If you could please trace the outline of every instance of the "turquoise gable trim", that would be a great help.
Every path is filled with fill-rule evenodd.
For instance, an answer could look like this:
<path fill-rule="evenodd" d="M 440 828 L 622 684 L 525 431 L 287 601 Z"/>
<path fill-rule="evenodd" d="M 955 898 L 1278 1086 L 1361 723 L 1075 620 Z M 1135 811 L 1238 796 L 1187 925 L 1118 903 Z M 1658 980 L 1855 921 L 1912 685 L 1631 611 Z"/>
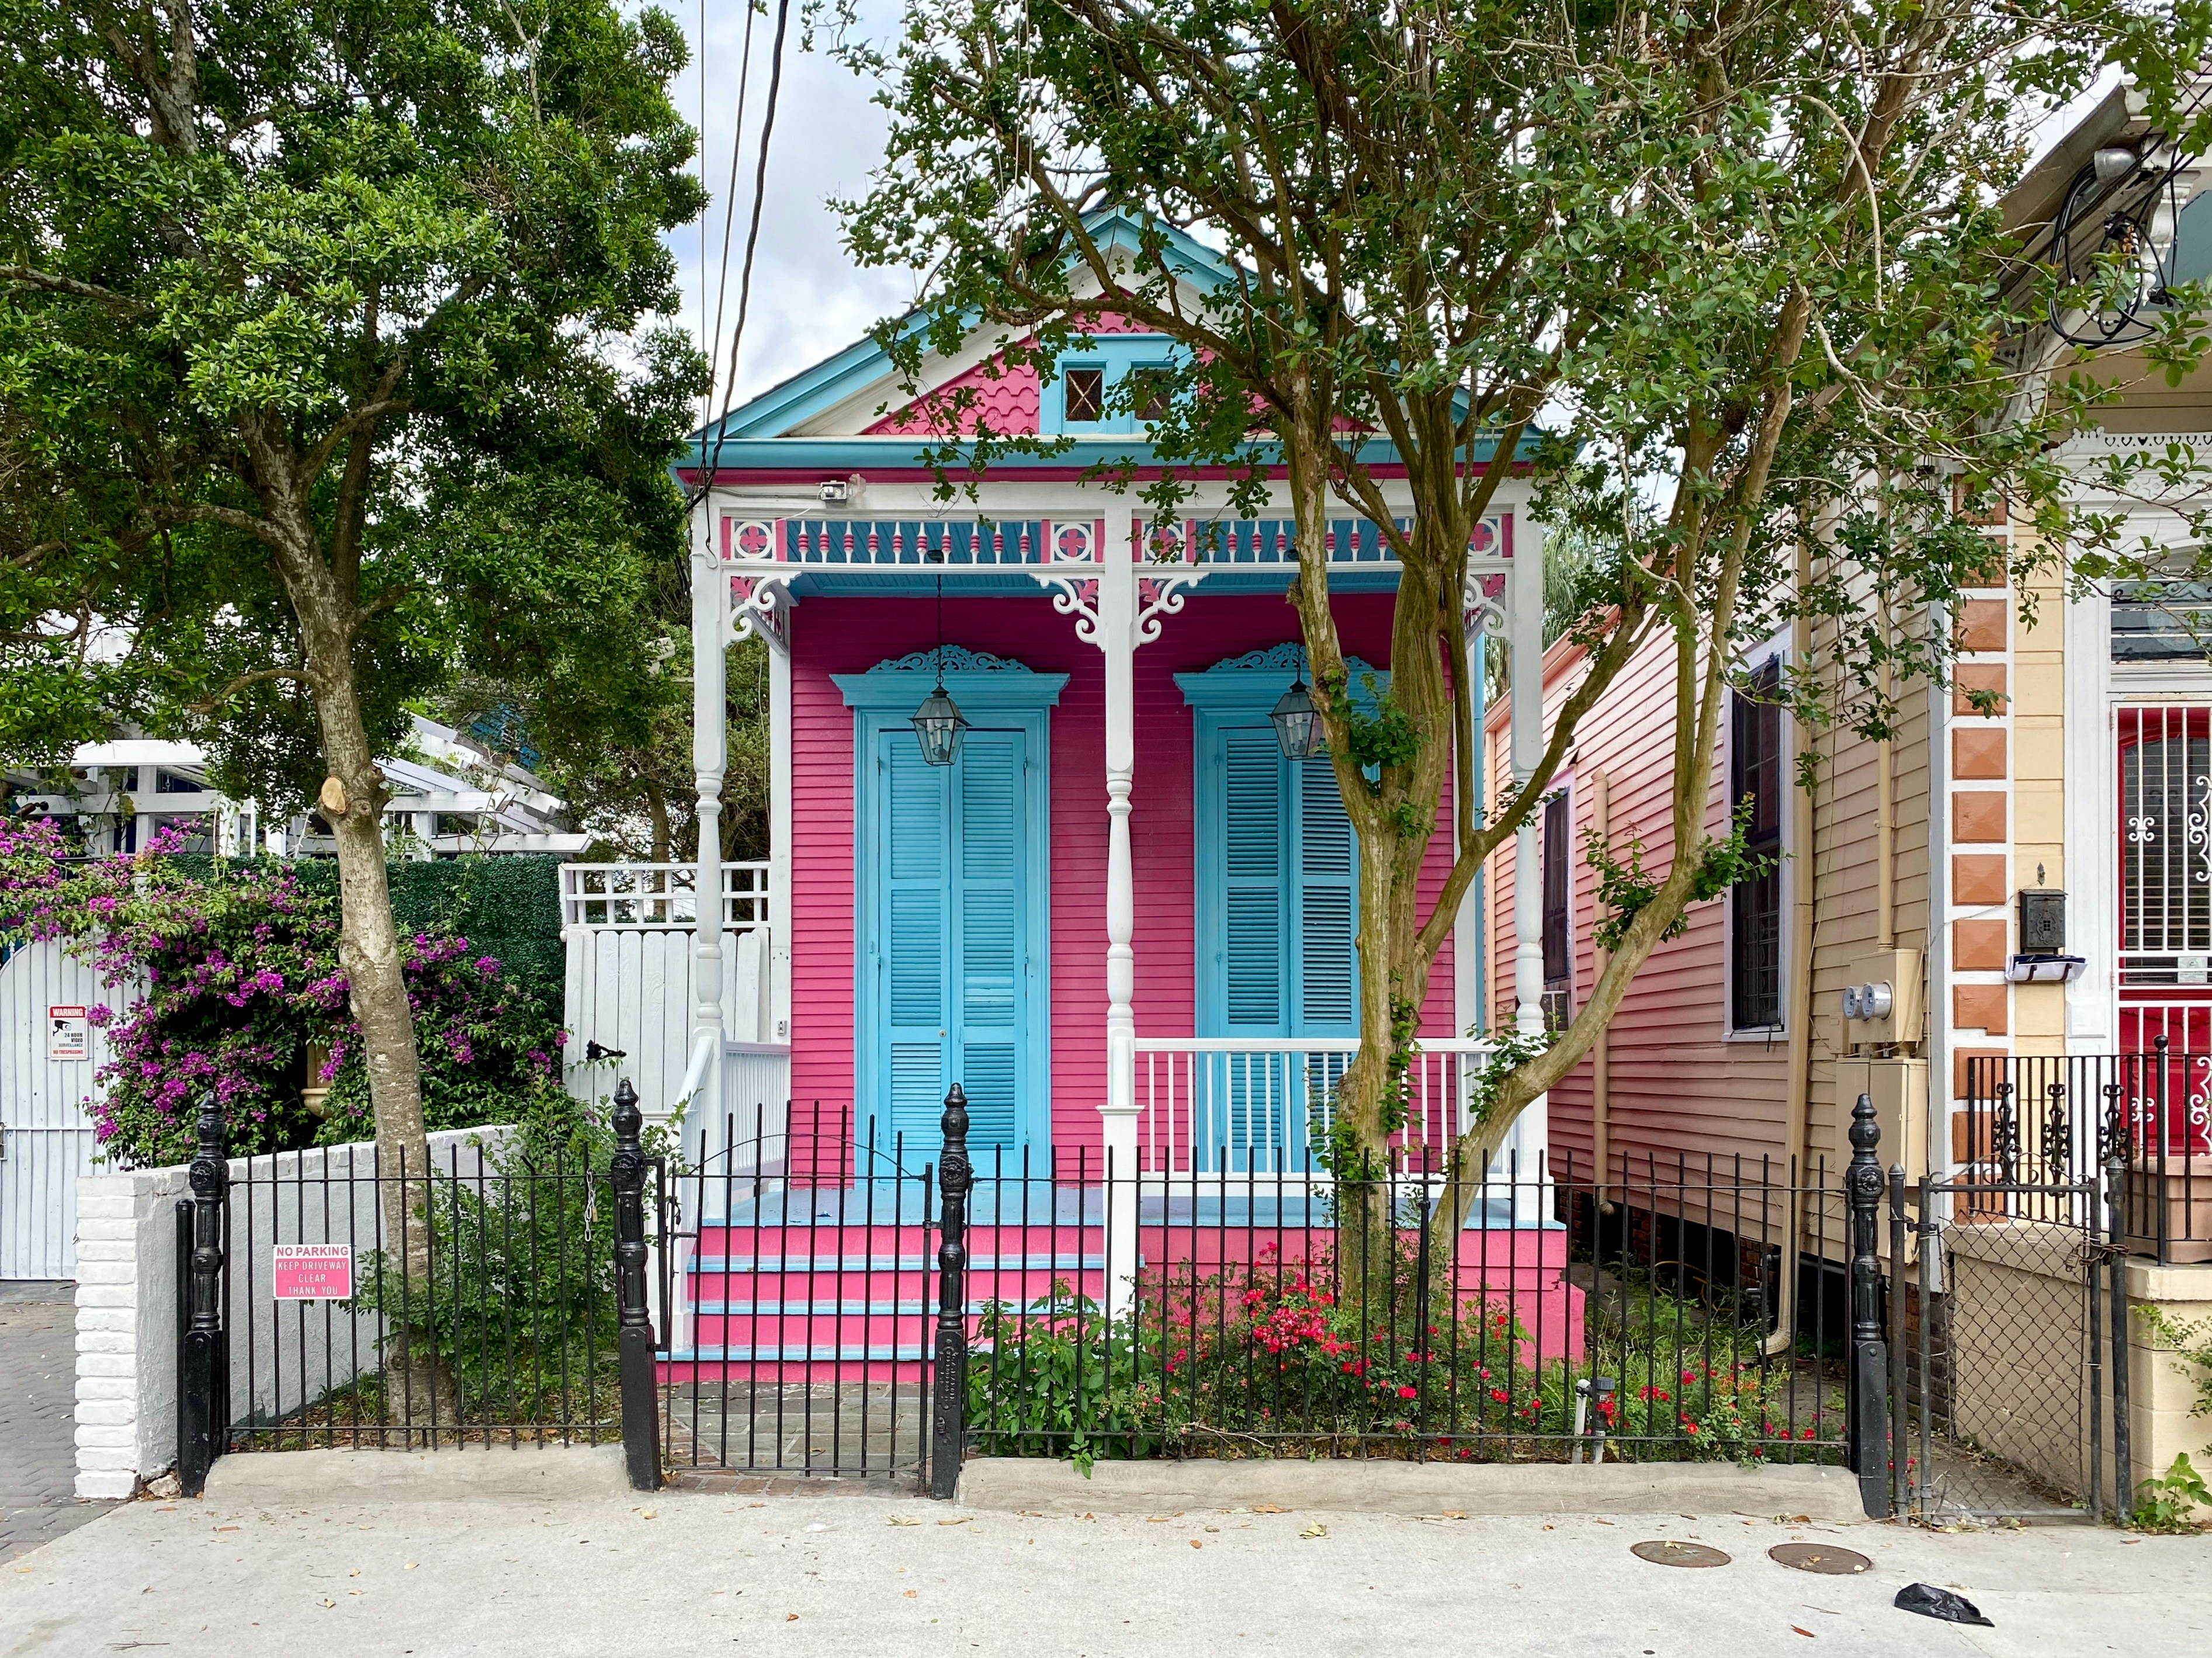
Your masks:
<path fill-rule="evenodd" d="M 823 362 L 791 377 L 733 409 L 720 423 L 725 446 L 736 438 L 775 438 L 892 372 L 889 352 L 872 336 L 854 343 Z M 1224 257 L 1172 227 L 1158 226 L 1174 274 L 1206 293 L 1234 276 L 1234 269 Z M 1087 216 L 1085 224 L 1102 249 L 1138 250 L 1145 233 L 1138 217 L 1115 209 Z M 923 327 L 921 317 L 910 314 L 894 325 L 909 335 Z M 694 434 L 694 456 L 714 440 L 714 426 Z"/>
<path fill-rule="evenodd" d="M 1138 369 L 1170 367 L 1188 355 L 1166 336 L 1153 334 L 1116 334 L 1089 337 L 1079 345 L 1073 345 L 1060 361 L 1054 376 L 1040 383 L 1039 428 L 1043 436 L 1071 435 L 1137 434 L 1141 428 L 1132 409 L 1109 407 L 1103 421 L 1071 422 L 1066 417 L 1065 375 L 1069 371 L 1091 367 L 1102 370 L 1108 403 L 1125 395 L 1122 389 L 1130 374 Z"/>
<path fill-rule="evenodd" d="M 925 1149 L 935 1146 L 936 1106 L 949 1072 L 958 1074 L 982 1109 L 971 1114 L 990 1145 L 1042 1149 L 1050 1145 L 1049 723 L 1068 675 L 1036 673 L 1018 662 L 949 646 L 884 662 L 867 672 L 831 676 L 854 718 L 855 1133 L 864 1135 L 873 1115 L 880 1143 L 900 1133 Z M 919 766 L 909 716 L 935 683 L 940 655 L 945 686 L 972 725 L 959 765 L 942 769 Z M 1018 824 L 995 804 L 1018 799 Z"/>

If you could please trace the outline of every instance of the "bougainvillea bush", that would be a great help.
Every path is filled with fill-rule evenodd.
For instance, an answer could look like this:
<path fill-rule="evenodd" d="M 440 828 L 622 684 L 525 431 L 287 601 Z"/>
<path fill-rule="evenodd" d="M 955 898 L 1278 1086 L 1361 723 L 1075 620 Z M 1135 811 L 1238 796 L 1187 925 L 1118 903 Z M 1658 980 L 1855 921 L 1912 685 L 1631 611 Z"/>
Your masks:
<path fill-rule="evenodd" d="M 197 1102 L 210 1093 L 223 1108 L 233 1154 L 263 1153 L 372 1137 L 366 1068 L 339 960 L 337 898 L 274 860 L 218 861 L 203 875 L 179 866 L 166 832 L 133 857 L 76 861 L 50 822 L 0 817 L 0 938 L 61 941 L 94 965 L 124 1010 L 94 1007 L 91 1019 L 106 1028 L 109 1057 L 99 1072 L 91 1113 L 105 1159 L 137 1167 L 187 1160 Z M 416 1025 L 427 1127 L 433 1131 L 514 1120 L 557 1085 L 562 1033 L 544 998 L 460 937 L 424 931 L 407 938 L 404 968 Z M 307 1109 L 305 1091 L 327 1089 L 319 1113 Z"/>

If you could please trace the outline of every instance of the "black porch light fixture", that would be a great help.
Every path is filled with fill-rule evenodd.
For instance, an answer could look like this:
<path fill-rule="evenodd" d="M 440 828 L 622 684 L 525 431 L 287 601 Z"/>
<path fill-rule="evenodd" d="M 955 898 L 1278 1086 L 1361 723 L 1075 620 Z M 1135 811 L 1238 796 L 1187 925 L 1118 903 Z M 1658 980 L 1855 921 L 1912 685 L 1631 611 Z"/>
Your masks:
<path fill-rule="evenodd" d="M 950 767 L 957 760 L 963 736 L 969 725 L 945 689 L 943 668 L 942 573 L 937 578 L 938 644 L 933 653 L 937 671 L 935 687 L 911 717 L 925 763 L 933 767 Z"/>
<path fill-rule="evenodd" d="M 1276 730 L 1281 751 L 1287 760 L 1298 762 L 1324 751 L 1324 735 L 1316 704 L 1302 677 L 1302 670 L 1294 670 L 1293 682 L 1273 707 L 1269 716 Z"/>

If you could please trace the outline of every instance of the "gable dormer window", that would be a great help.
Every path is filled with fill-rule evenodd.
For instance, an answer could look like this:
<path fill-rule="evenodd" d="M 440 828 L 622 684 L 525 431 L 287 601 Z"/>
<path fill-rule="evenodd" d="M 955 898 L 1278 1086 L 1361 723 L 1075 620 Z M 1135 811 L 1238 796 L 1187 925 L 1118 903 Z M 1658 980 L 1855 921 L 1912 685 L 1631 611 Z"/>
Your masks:
<path fill-rule="evenodd" d="M 1097 367 L 1069 367 L 1064 373 L 1064 420 L 1068 423 L 1097 423 L 1104 417 L 1104 369 Z"/>

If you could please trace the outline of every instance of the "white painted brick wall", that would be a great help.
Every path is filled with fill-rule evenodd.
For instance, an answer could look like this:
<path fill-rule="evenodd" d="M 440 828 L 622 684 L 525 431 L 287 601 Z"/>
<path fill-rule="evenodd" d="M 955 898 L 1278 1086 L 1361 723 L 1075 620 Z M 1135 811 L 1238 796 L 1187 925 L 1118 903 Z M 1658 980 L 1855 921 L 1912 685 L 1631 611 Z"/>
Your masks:
<path fill-rule="evenodd" d="M 178 1335 L 175 1203 L 187 1190 L 185 1169 L 170 1168 L 82 1175 L 76 1189 L 76 1494 L 88 1499 L 130 1497 L 141 1483 L 173 1467 L 176 1456 Z M 234 1418 L 254 1405 L 236 1394 L 246 1387 L 247 1352 L 258 1338 L 250 1329 L 233 1332 Z M 478 1129 L 434 1133 L 429 1142 L 444 1168 L 446 1147 L 461 1146 L 465 1171 L 471 1145 L 501 1131 Z M 374 1169 L 373 1146 L 331 1147 L 329 1166 Z M 276 1229 L 268 1225 L 265 1212 L 257 1248 L 265 1250 L 293 1218 L 280 1211 Z M 289 1180 L 299 1172 L 300 1153 L 273 1159 L 275 1174 Z M 265 1260 L 255 1267 L 255 1283 L 264 1305 L 268 1291 Z M 270 1178 L 272 1160 L 256 1160 L 255 1179 Z M 247 1230 L 234 1214 L 234 1251 Z M 232 1181 L 245 1179 L 245 1163 L 231 1161 Z M 311 1181 L 324 1153 L 308 1153 Z"/>

